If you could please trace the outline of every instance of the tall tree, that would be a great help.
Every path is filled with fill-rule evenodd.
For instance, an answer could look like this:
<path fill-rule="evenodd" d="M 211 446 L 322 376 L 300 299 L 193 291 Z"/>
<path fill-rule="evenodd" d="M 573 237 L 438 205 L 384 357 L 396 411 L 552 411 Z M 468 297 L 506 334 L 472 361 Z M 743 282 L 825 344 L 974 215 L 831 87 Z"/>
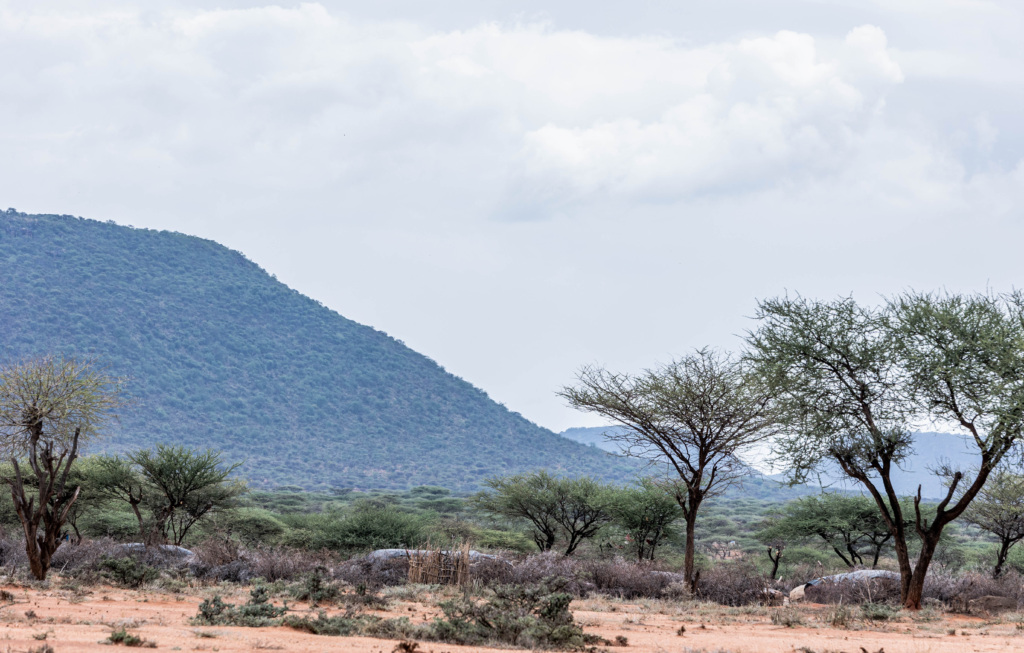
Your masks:
<path fill-rule="evenodd" d="M 675 497 L 682 511 L 686 530 L 684 575 L 691 587 L 696 587 L 695 560 L 695 529 L 698 512 L 706 499 L 723 491 L 750 471 L 738 455 L 774 433 L 773 401 L 769 392 L 744 364 L 731 356 L 708 349 L 703 349 L 657 369 L 648 370 L 639 375 L 615 373 L 594 367 L 584 367 L 577 376 L 577 385 L 563 388 L 559 393 L 573 407 L 600 415 L 626 428 L 623 432 L 605 436 L 620 444 L 625 454 L 640 457 L 667 468 L 679 480 Z"/>
<path fill-rule="evenodd" d="M 0 369 L 0 446 L 11 461 L 13 473 L 8 479 L 16 512 L 23 528 L 30 571 L 36 579 L 45 579 L 52 555 L 61 544 L 61 532 L 80 491 L 69 478 L 81 444 L 95 437 L 103 423 L 111 417 L 119 402 L 119 386 L 117 381 L 99 371 L 92 363 L 68 358 L 47 357 L 13 364 Z"/>
<path fill-rule="evenodd" d="M 964 520 L 994 535 L 1000 541 L 993 572 L 993 577 L 1000 576 L 1011 548 L 1024 538 L 1024 477 L 1007 469 L 1000 469 L 993 473 L 962 516 Z"/>
<path fill-rule="evenodd" d="M 822 302 L 790 297 L 760 302 L 757 314 L 760 324 L 749 336 L 750 359 L 775 388 L 786 428 L 776 445 L 777 456 L 796 481 L 824 468 L 836 469 L 861 484 L 874 500 L 891 534 L 901 576 L 901 600 L 908 609 L 920 608 L 925 576 L 945 526 L 962 514 L 998 463 L 1020 437 L 1024 389 L 1024 317 L 1020 295 L 938 296 L 908 293 L 875 310 L 857 305 L 851 298 Z M 950 422 L 972 434 L 982 465 L 967 483 L 963 470 L 948 469 L 949 491 L 932 512 L 922 510 L 919 490 L 910 519 L 892 483 L 891 475 L 912 451 L 911 424 L 929 417 Z M 916 564 L 911 564 L 908 542 L 908 524 L 922 541 Z"/>

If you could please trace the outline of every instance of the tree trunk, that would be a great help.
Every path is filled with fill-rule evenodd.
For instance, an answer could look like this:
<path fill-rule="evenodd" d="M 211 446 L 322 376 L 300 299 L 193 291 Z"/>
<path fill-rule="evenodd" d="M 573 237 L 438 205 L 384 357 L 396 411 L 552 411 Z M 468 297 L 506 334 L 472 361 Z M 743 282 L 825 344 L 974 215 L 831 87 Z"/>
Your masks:
<path fill-rule="evenodd" d="M 696 511 L 692 509 L 686 513 L 684 520 L 685 522 L 685 543 L 684 566 L 684 577 L 687 583 L 690 587 L 691 593 L 696 593 L 697 578 L 695 576 L 695 533 Z"/>
<path fill-rule="evenodd" d="M 1008 556 L 1008 552 L 1012 544 L 1012 542 L 1005 538 L 1003 538 L 997 556 L 997 560 L 993 572 L 993 578 L 998 578 L 1001 574 L 1003 566 L 1005 563 Z"/>
<path fill-rule="evenodd" d="M 848 567 L 852 569 L 854 567 L 854 563 L 847 559 L 847 558 L 843 553 L 837 546 L 833 545 L 832 547 L 834 551 L 843 561 Z"/>
<path fill-rule="evenodd" d="M 907 590 L 902 602 L 904 608 L 915 610 L 920 610 L 923 596 L 924 583 L 929 566 L 939 542 L 939 535 L 929 531 L 922 539 L 921 550 L 917 563 L 909 580 Z"/>

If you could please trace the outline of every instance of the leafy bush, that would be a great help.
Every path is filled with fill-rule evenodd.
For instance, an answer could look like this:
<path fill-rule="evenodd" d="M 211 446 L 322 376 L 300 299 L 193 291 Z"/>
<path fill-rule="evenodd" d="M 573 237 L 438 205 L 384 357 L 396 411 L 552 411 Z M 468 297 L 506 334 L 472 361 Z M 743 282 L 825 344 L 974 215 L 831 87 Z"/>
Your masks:
<path fill-rule="evenodd" d="M 535 649 L 578 649 L 592 642 L 575 622 L 569 609 L 573 595 L 547 586 L 502 585 L 493 588 L 493 598 L 479 603 L 465 598 L 440 603 L 445 618 L 433 621 L 426 638 L 459 644 L 478 645 L 489 643 L 499 643 Z"/>
<path fill-rule="evenodd" d="M 240 606 L 224 603 L 219 595 L 203 601 L 199 607 L 199 612 L 192 622 L 196 625 L 217 625 L 255 627 L 273 626 L 280 624 L 279 619 L 287 610 L 286 606 L 279 607 L 270 603 L 268 593 L 264 586 L 258 586 L 251 589 L 249 602 Z"/>
<path fill-rule="evenodd" d="M 125 587 L 138 588 L 159 578 L 159 570 L 147 564 L 134 556 L 127 556 L 118 558 L 106 557 L 99 564 L 101 575 L 113 583 Z"/>
<path fill-rule="evenodd" d="M 243 543 L 251 546 L 261 544 L 272 544 L 278 542 L 287 530 L 287 526 L 273 513 L 268 510 L 257 508 L 241 508 L 230 512 L 222 525 Z"/>
<path fill-rule="evenodd" d="M 112 632 L 107 638 L 106 643 L 123 645 L 129 647 L 133 647 L 156 648 L 156 644 L 146 640 L 136 635 L 127 632 L 126 628 L 122 627 Z"/>
<path fill-rule="evenodd" d="M 80 518 L 79 527 L 84 537 L 97 538 L 110 538 L 121 541 L 136 541 L 139 536 L 139 524 L 134 514 L 127 510 L 101 508 L 86 513 Z"/>
<path fill-rule="evenodd" d="M 337 599 L 340 593 L 339 588 L 326 580 L 325 575 L 326 569 L 318 567 L 306 576 L 297 587 L 291 588 L 290 592 L 295 600 L 308 601 L 313 607 L 322 603 L 330 603 Z"/>

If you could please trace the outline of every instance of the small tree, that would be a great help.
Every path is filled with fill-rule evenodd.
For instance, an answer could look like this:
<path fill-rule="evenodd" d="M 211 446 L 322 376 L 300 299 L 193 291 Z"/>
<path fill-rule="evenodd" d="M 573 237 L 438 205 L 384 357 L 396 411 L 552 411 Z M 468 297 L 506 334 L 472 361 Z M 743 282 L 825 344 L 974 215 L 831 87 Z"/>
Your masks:
<path fill-rule="evenodd" d="M 95 458 L 94 468 L 96 493 L 109 500 L 122 501 L 129 505 L 138 522 L 139 536 L 145 541 L 150 533 L 147 529 L 142 511 L 147 489 L 146 481 L 130 461 L 115 455 L 116 456 L 99 456 Z"/>
<path fill-rule="evenodd" d="M 767 545 L 782 543 L 791 544 L 814 538 L 819 539 L 834 551 L 844 564 L 852 568 L 865 563 L 865 557 L 869 558 L 872 568 L 876 567 L 882 550 L 893 537 L 887 525 L 881 517 L 873 500 L 866 496 L 825 493 L 820 495 L 804 497 L 787 503 L 779 514 L 767 520 L 757 532 L 755 537 Z"/>
<path fill-rule="evenodd" d="M 610 509 L 614 520 L 629 536 L 634 546 L 639 561 L 654 560 L 656 548 L 670 533 L 671 524 L 682 517 L 682 512 L 672 493 L 651 479 L 645 478 L 638 481 L 637 486 L 615 491 Z"/>
<path fill-rule="evenodd" d="M 628 428 L 623 432 L 605 436 L 620 443 L 625 454 L 640 457 L 668 468 L 679 480 L 676 495 L 686 527 L 684 575 L 691 587 L 695 587 L 695 529 L 699 509 L 705 500 L 722 492 L 750 472 L 738 455 L 775 433 L 771 395 L 743 364 L 727 355 L 704 349 L 658 369 L 649 370 L 638 376 L 614 373 L 595 367 L 582 368 L 576 387 L 566 387 L 560 393 L 573 407 L 598 414 Z"/>
<path fill-rule="evenodd" d="M 156 450 L 142 450 L 128 456 L 148 486 L 141 494 L 153 516 L 151 533 L 164 541 L 172 540 L 175 545 L 181 545 L 192 526 L 211 511 L 228 509 L 236 505 L 238 496 L 244 491 L 244 486 L 229 477 L 240 464 L 228 465 L 223 464 L 221 453 L 213 450 L 197 451 L 181 446 L 158 445 Z M 131 494 L 122 490 L 124 500 L 129 500 Z"/>
<path fill-rule="evenodd" d="M 584 540 L 593 537 L 601 527 L 611 519 L 609 508 L 611 496 L 608 488 L 591 478 L 558 478 L 542 470 L 536 473 L 509 476 L 485 481 L 491 492 L 484 491 L 474 497 L 474 504 L 482 510 L 511 519 L 528 521 L 532 526 L 532 538 L 541 551 L 551 550 L 561 532 L 567 540 L 565 555 L 571 555 Z"/>
<path fill-rule="evenodd" d="M 60 545 L 62 529 L 80 492 L 68 480 L 82 443 L 96 436 L 99 428 L 111 415 L 118 404 L 118 385 L 115 380 L 98 371 L 91 363 L 55 357 L 47 357 L 11 365 L 0 370 L 0 446 L 13 465 L 13 475 L 8 479 L 16 512 L 23 527 L 27 555 L 31 572 L 36 579 L 45 579 L 52 555 Z M 28 475 L 34 476 L 34 482 L 25 483 Z"/>
<path fill-rule="evenodd" d="M 994 535 L 999 541 L 999 547 L 993 571 L 993 577 L 999 577 L 1012 547 L 1024 538 L 1024 477 L 1005 469 L 999 469 L 990 478 L 964 513 L 964 520 Z"/>
<path fill-rule="evenodd" d="M 554 486 L 558 480 L 546 471 L 542 470 L 533 474 L 522 474 L 484 480 L 484 484 L 492 491 L 483 491 L 474 496 L 473 501 L 476 507 L 486 512 L 512 520 L 525 520 L 532 526 L 531 536 L 540 551 L 550 551 L 556 542 L 559 529 L 557 515 L 558 509 Z"/>

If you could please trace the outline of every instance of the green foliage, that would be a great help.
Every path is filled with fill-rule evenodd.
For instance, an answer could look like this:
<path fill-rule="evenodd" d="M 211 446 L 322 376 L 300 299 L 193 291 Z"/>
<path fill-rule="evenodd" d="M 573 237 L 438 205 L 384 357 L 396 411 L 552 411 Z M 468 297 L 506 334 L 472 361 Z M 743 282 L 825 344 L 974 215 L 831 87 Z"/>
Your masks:
<path fill-rule="evenodd" d="M 191 528 L 209 513 L 233 508 L 245 486 L 229 477 L 239 465 L 224 465 L 221 452 L 208 449 L 204 451 L 193 450 L 183 446 L 157 445 L 155 450 L 140 450 L 128 455 L 128 459 L 137 469 L 144 482 L 143 502 L 152 514 L 154 530 L 177 545 L 181 545 Z"/>
<path fill-rule="evenodd" d="M 672 535 L 671 524 L 682 517 L 682 511 L 675 498 L 651 479 L 646 478 L 640 480 L 635 487 L 616 490 L 610 504 L 611 513 L 616 523 L 629 535 L 631 546 L 640 560 L 647 559 L 653 560 L 657 546 L 665 539 Z"/>
<path fill-rule="evenodd" d="M 325 569 L 319 567 L 306 576 L 298 586 L 292 589 L 291 594 L 296 600 L 307 601 L 313 606 L 335 601 L 340 594 L 339 588 L 327 580 L 324 575 Z"/>
<path fill-rule="evenodd" d="M 435 620 L 430 629 L 430 638 L 457 644 L 476 645 L 499 643 L 533 649 L 581 649 L 588 641 L 581 628 L 574 622 L 569 606 L 572 600 L 571 594 L 554 590 L 545 585 L 534 586 L 511 585 L 494 587 L 490 600 L 478 602 L 465 598 L 440 603 L 444 618 Z"/>
<path fill-rule="evenodd" d="M 291 529 L 283 536 L 282 541 L 289 546 L 314 550 L 325 549 L 344 552 L 365 551 L 381 548 L 416 548 L 426 540 L 426 528 L 430 520 L 430 515 L 404 512 L 393 506 L 383 506 L 368 504 L 359 504 L 345 511 L 329 510 L 323 513 L 302 515 L 286 515 L 281 518 Z"/>
<path fill-rule="evenodd" d="M 276 606 L 270 603 L 266 587 L 259 585 L 251 589 L 249 601 L 241 606 L 226 603 L 217 595 L 203 601 L 199 607 L 199 613 L 191 622 L 196 625 L 216 625 L 254 627 L 262 627 L 279 625 L 281 616 L 287 611 L 287 606 Z"/>
<path fill-rule="evenodd" d="M 565 555 L 571 555 L 582 541 L 593 537 L 601 527 L 611 520 L 610 507 L 614 498 L 610 488 L 591 478 L 560 478 L 542 470 L 534 473 L 489 479 L 485 483 L 491 491 L 483 491 L 473 497 L 474 506 L 497 517 L 529 523 L 532 527 L 531 537 L 541 551 L 551 550 L 561 533 L 566 541 Z"/>
<path fill-rule="evenodd" d="M 990 477 L 975 499 L 968 507 L 963 516 L 965 521 L 995 536 L 1000 544 L 996 552 L 993 576 L 999 576 L 1010 552 L 1016 543 L 1024 538 L 1024 476 L 1005 468 L 996 470 Z"/>
<path fill-rule="evenodd" d="M 274 544 L 278 543 L 287 530 L 287 526 L 273 512 L 259 508 L 243 507 L 229 512 L 219 521 L 219 525 L 247 545 L 264 544 Z"/>
<path fill-rule="evenodd" d="M 494 402 L 484 393 L 384 333 L 352 321 L 279 282 L 241 254 L 207 240 L 174 233 L 131 228 L 69 217 L 5 213 L 0 219 L 0 351 L 13 358 L 53 353 L 98 355 L 113 375 L 128 377 L 127 391 L 134 400 L 123 412 L 114 436 L 92 451 L 127 452 L 160 442 L 246 453 L 241 472 L 256 487 L 291 485 L 324 490 L 334 487 L 401 488 L 432 484 L 474 492 L 484 477 L 520 473 L 555 463 L 561 473 L 624 480 L 633 474 L 633 466 L 555 435 Z"/>
<path fill-rule="evenodd" d="M 105 557 L 99 564 L 102 576 L 111 582 L 124 587 L 138 588 L 159 578 L 159 570 L 145 563 L 133 556 L 127 556 L 118 558 Z"/>
<path fill-rule="evenodd" d="M 872 498 L 861 495 L 851 495 L 836 493 L 824 493 L 816 496 L 809 496 L 790 502 L 778 513 L 765 522 L 757 533 L 757 538 L 764 544 L 795 544 L 817 539 L 828 547 L 849 567 L 867 564 L 876 567 L 879 554 L 892 537 Z M 913 510 L 912 504 L 904 501 L 904 514 L 911 515 Z"/>
<path fill-rule="evenodd" d="M 107 643 L 129 647 L 135 647 L 156 648 L 156 644 L 148 641 L 139 636 L 127 632 L 126 627 L 122 627 L 112 632 L 108 637 L 106 641 Z"/>
<path fill-rule="evenodd" d="M 340 615 L 330 616 L 321 611 L 312 619 L 307 616 L 288 616 L 283 621 L 283 625 L 298 630 L 318 635 L 335 636 L 350 636 L 364 634 L 371 623 L 379 622 L 380 618 L 370 617 L 349 610 Z"/>

